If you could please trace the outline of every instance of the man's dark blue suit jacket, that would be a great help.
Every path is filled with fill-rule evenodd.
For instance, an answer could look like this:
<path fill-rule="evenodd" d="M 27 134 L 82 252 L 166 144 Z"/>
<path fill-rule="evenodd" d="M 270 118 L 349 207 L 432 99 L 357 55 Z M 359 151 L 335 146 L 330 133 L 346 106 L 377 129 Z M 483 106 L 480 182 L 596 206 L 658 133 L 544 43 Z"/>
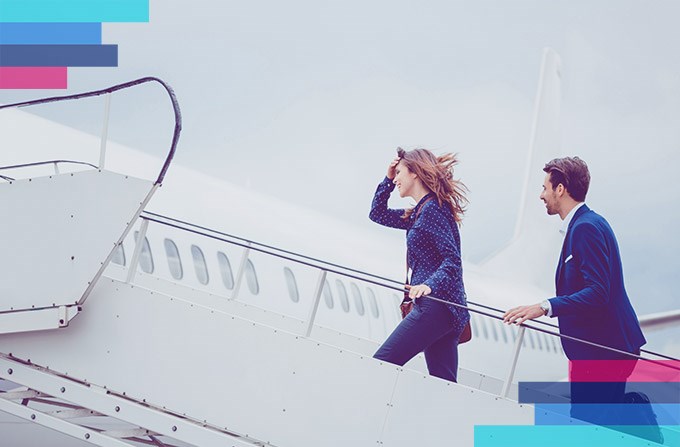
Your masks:
<path fill-rule="evenodd" d="M 625 290 L 622 267 L 618 245 L 613 231 L 605 219 L 590 209 L 584 204 L 576 212 L 568 227 L 556 272 L 556 297 L 550 299 L 552 315 L 559 318 L 560 333 L 629 352 L 636 353 L 646 342 L 639 325 L 638 320 Z M 563 349 L 570 360 L 622 358 L 619 355 L 584 344 L 566 339 L 562 339 Z"/>

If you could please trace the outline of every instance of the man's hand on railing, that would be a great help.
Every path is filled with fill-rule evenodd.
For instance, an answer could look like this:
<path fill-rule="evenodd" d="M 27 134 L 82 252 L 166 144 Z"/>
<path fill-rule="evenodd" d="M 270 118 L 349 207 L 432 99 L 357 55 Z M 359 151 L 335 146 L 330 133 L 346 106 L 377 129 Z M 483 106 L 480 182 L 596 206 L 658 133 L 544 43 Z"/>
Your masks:
<path fill-rule="evenodd" d="M 508 324 L 515 324 L 519 325 L 527 320 L 531 320 L 545 315 L 545 312 L 540 303 L 532 305 L 516 307 L 507 311 L 503 316 L 503 321 Z"/>

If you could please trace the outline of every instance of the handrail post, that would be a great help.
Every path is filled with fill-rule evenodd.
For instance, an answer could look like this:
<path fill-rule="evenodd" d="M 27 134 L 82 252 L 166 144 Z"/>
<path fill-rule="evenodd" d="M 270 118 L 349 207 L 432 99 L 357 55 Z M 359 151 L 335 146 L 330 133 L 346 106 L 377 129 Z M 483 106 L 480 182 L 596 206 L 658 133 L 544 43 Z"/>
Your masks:
<path fill-rule="evenodd" d="M 100 150 L 99 169 L 104 169 L 105 162 L 106 146 L 108 135 L 109 119 L 110 115 L 111 93 L 105 94 L 104 115 L 104 120 L 103 124 L 101 140 L 100 145 Z"/>
<path fill-rule="evenodd" d="M 244 250 L 241 259 L 239 269 L 237 273 L 236 281 L 232 295 L 228 300 L 236 300 L 238 296 L 242 282 L 243 277 L 246 265 L 251 248 L 252 243 L 248 242 L 247 246 Z"/>
<path fill-rule="evenodd" d="M 326 281 L 327 271 L 321 268 L 317 283 L 314 298 L 307 320 L 307 324 L 305 332 L 304 337 L 308 338 L 311 334 L 314 324 L 324 286 Z"/>
<path fill-rule="evenodd" d="M 58 162 L 56 161 L 54 161 L 54 170 L 56 175 L 60 174 L 59 168 L 58 166 Z"/>
<path fill-rule="evenodd" d="M 526 329 L 526 327 L 522 325 L 519 329 L 515 342 L 513 352 L 513 356 L 510 368 L 508 374 L 504 383 L 502 391 L 500 396 L 503 398 L 507 398 L 514 376 L 519 355 L 522 346 L 524 334 Z"/>
<path fill-rule="evenodd" d="M 143 218 L 140 229 L 137 235 L 135 249 L 131 260 L 128 269 L 128 274 L 125 282 L 129 284 L 133 279 L 136 272 L 137 267 L 142 249 L 146 236 L 147 228 L 148 230 L 149 221 Z"/>

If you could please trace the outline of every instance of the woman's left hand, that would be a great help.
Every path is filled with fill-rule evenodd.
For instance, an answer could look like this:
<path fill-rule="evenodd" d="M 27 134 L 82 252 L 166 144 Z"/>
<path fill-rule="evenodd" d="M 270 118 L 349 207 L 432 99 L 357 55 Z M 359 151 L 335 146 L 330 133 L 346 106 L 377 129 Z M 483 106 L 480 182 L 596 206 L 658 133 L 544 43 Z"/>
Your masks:
<path fill-rule="evenodd" d="M 406 288 L 409 289 L 409 297 L 413 299 L 418 298 L 425 295 L 429 295 L 431 292 L 431 288 L 424 284 L 412 286 L 406 285 Z"/>

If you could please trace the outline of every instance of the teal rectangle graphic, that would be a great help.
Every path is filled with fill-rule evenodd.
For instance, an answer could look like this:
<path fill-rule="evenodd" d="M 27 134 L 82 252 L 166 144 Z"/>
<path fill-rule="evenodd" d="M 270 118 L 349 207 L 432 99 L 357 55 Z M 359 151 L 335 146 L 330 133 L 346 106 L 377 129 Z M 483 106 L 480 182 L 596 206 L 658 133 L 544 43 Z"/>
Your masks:
<path fill-rule="evenodd" d="M 149 0 L 0 0 L 0 22 L 98 22 L 149 22 Z"/>
<path fill-rule="evenodd" d="M 607 427 L 593 425 L 589 426 L 474 426 L 474 447 L 604 447 L 648 447 L 655 444 L 648 439 L 641 437 L 647 435 L 648 426 L 635 426 Z M 680 433 L 678 426 L 661 426 L 660 429 L 664 439 L 662 445 L 679 447 L 680 443 Z M 640 436 L 631 435 L 631 433 L 640 433 Z"/>

